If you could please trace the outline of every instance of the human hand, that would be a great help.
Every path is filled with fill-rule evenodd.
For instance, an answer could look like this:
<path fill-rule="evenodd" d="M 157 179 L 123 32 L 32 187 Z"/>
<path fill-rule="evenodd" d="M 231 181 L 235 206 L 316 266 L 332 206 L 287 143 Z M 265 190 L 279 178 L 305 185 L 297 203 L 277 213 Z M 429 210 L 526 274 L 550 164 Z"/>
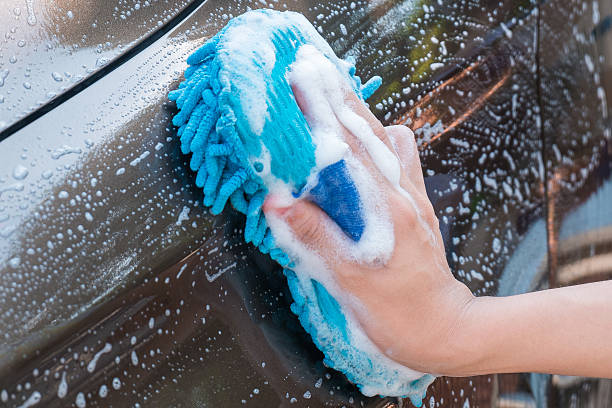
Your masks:
<path fill-rule="evenodd" d="M 339 122 L 344 139 L 355 156 L 385 191 L 380 200 L 386 200 L 392 222 L 395 246 L 390 258 L 383 263 L 374 265 L 356 262 L 335 249 L 328 227 L 330 220 L 326 213 L 306 199 L 299 199 L 287 207 L 280 206 L 273 196 L 266 200 L 264 211 L 267 217 L 275 217 L 284 221 L 298 240 L 320 256 L 332 273 L 332 278 L 341 290 L 348 293 L 358 300 L 360 307 L 349 303 L 343 307 L 349 307 L 373 343 L 386 355 L 408 367 L 419 371 L 439 374 L 452 373 L 451 365 L 460 349 L 454 342 L 453 335 L 473 297 L 466 286 L 454 279 L 448 266 L 436 216 L 426 194 L 417 148 L 412 132 L 405 126 L 384 127 L 351 90 L 345 90 L 344 104 L 364 120 L 373 132 L 400 161 L 401 169 L 399 186 L 395 186 L 381 173 L 360 139 Z M 294 84 L 294 93 L 300 107 L 309 123 L 316 120 L 315 111 L 304 95 L 309 91 Z"/>

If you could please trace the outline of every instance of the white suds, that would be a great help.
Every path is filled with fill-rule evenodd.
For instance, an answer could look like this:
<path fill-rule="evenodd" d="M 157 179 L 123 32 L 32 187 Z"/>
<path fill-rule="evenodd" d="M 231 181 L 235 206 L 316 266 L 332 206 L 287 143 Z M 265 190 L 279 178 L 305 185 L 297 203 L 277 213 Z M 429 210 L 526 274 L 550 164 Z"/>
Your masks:
<path fill-rule="evenodd" d="M 68 387 L 67 381 L 66 378 L 66 373 L 65 370 L 62 374 L 61 380 L 59 385 L 58 388 L 57 395 L 59 399 L 63 398 L 67 395 Z"/>
<path fill-rule="evenodd" d="M 106 343 L 104 347 L 104 348 L 97 352 L 89 363 L 87 367 L 88 372 L 92 373 L 95 369 L 98 361 L 102 354 L 110 352 L 112 349 L 112 347 L 110 343 Z"/>
<path fill-rule="evenodd" d="M 383 264 L 391 257 L 395 244 L 394 229 L 383 177 L 412 203 L 418 212 L 414 198 L 400 187 L 401 168 L 397 153 L 389 149 L 376 135 L 367 121 L 355 111 L 351 101 L 344 100 L 351 88 L 335 64 L 312 45 L 303 45 L 298 50 L 295 62 L 291 65 L 288 75 L 289 83 L 301 90 L 303 101 L 307 107 L 305 114 L 311 128 L 313 141 L 316 146 L 316 165 L 307 185 L 314 185 L 319 171 L 328 165 L 344 159 L 350 176 L 354 182 L 359 194 L 365 228 L 360 240 L 355 242 L 344 233 L 337 224 L 331 221 L 325 227 L 327 235 L 326 247 L 333 248 L 338 257 L 368 264 Z M 327 264 L 317 251 L 298 240 L 284 220 L 272 214 L 267 214 L 267 220 L 277 243 L 289 256 L 295 264 L 293 268 L 301 282 L 312 278 L 321 283 L 340 304 L 346 314 L 350 343 L 379 357 L 386 364 L 400 370 L 404 378 L 419 378 L 422 374 L 394 362 L 380 352 L 363 331 L 354 315 L 357 310 L 362 314 L 363 306 L 349 294 L 339 288 Z M 343 127 L 359 140 L 365 150 L 357 155 L 349 148 L 344 138 Z M 373 176 L 357 156 L 366 152 L 381 173 Z M 281 194 L 282 188 L 267 183 L 271 195 Z"/>
<path fill-rule="evenodd" d="M 268 34 L 272 31 L 281 31 L 286 28 L 293 30 L 297 28 L 309 43 L 313 44 L 326 55 L 331 56 L 335 55 L 329 45 L 317 32 L 310 22 L 302 14 L 291 12 L 283 12 L 272 16 L 262 13 L 249 13 L 241 16 L 243 23 L 227 30 L 223 38 L 223 47 L 226 51 L 219 57 L 231 56 L 231 64 L 226 64 L 226 69 L 235 71 L 236 76 L 245 79 L 249 84 L 248 88 L 244 87 L 240 97 L 240 102 L 243 112 L 248 113 L 246 116 L 252 132 L 256 135 L 260 135 L 269 116 L 268 107 L 272 102 L 268 100 L 266 78 L 261 74 L 260 68 L 241 64 L 238 67 L 235 63 L 236 59 L 252 60 L 254 57 L 261 62 L 264 73 L 270 75 L 276 63 L 276 47 Z M 256 50 L 246 47 L 245 44 L 257 44 Z M 345 64 L 345 62 L 336 58 L 338 64 Z"/>
<path fill-rule="evenodd" d="M 26 401 L 21 405 L 17 408 L 28 408 L 33 406 L 37 404 L 41 401 L 42 397 L 41 393 L 37 391 L 34 391 Z"/>

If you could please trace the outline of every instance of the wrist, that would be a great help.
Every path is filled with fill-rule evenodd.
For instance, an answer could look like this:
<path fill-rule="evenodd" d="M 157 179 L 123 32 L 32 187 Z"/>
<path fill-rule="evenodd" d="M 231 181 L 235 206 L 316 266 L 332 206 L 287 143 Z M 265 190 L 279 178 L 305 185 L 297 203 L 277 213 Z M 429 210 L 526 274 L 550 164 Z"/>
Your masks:
<path fill-rule="evenodd" d="M 482 336 L 477 332 L 479 325 L 475 324 L 478 320 L 477 315 L 481 299 L 474 296 L 466 286 L 453 278 L 442 285 L 435 299 L 431 297 L 430 308 L 436 313 L 431 313 L 422 329 L 422 336 L 406 344 L 402 358 L 397 360 L 413 369 L 437 375 L 463 376 L 471 374 L 471 370 L 477 366 L 482 357 L 482 349 L 475 344 Z"/>
<path fill-rule="evenodd" d="M 438 373 L 446 375 L 466 375 L 463 373 L 465 365 L 475 358 L 475 351 L 472 342 L 475 335 L 473 322 L 476 308 L 478 307 L 479 299 L 473 295 L 466 285 L 456 280 L 453 289 L 455 294 L 456 303 L 453 307 L 455 308 L 454 319 L 450 328 L 447 333 L 447 338 L 443 343 L 445 348 L 442 359 L 440 369 Z"/>
<path fill-rule="evenodd" d="M 492 357 L 498 352 L 500 333 L 493 328 L 491 319 L 495 317 L 491 315 L 495 309 L 497 298 L 488 296 L 480 297 L 473 296 L 470 292 L 471 297 L 467 299 L 460 312 L 454 328 L 449 334 L 448 347 L 449 351 L 446 363 L 442 368 L 441 374 L 453 376 L 469 376 L 487 374 L 492 370 L 491 364 L 494 364 Z"/>

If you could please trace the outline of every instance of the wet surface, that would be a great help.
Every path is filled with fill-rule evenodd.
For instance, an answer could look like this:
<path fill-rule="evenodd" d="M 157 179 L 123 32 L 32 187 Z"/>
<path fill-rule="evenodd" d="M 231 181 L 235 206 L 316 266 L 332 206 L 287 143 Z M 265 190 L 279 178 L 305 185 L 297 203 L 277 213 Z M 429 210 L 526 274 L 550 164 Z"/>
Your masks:
<path fill-rule="evenodd" d="M 59 0 L 55 1 L 37 0 L 7 0 L 2 3 L 0 14 L 0 30 L 3 35 L 0 45 L 0 132 L 60 95 L 108 66 L 112 61 L 169 24 L 171 20 L 194 2 L 190 0 L 93 1 Z"/>
<path fill-rule="evenodd" d="M 543 192 L 541 187 L 544 177 L 541 156 L 541 142 L 538 124 L 537 79 L 533 67 L 538 64 L 534 40 L 537 35 L 537 20 L 531 6 L 513 8 L 499 7 L 486 26 L 479 6 L 442 8 L 432 13 L 434 24 L 443 39 L 433 41 L 429 30 L 422 46 L 429 57 L 424 64 L 430 68 L 419 75 L 403 76 L 400 82 L 408 106 L 377 106 L 382 111 L 397 111 L 388 118 L 381 111 L 382 121 L 404 123 L 414 129 L 421 149 L 421 157 L 426 177 L 444 177 L 450 180 L 449 185 L 430 193 L 434 196 L 457 196 L 456 200 L 437 207 L 438 216 L 443 222 L 452 220 L 451 242 L 447 247 L 451 267 L 458 278 L 462 280 L 477 294 L 495 294 L 502 269 L 531 220 L 542 215 Z M 455 28 L 452 16 L 466 16 L 469 32 L 463 24 Z M 389 96 L 381 95 L 388 101 Z"/>
<path fill-rule="evenodd" d="M 321 356 L 288 308 L 291 301 L 281 269 L 242 241 L 242 217 L 230 212 L 215 218 L 202 208 L 201 197 L 179 149 L 170 121 L 175 109 L 165 95 L 179 83 L 185 57 L 233 17 L 262 2 L 207 2 L 169 33 L 95 83 L 0 143 L 0 401 L 11 407 L 38 401 L 38 406 L 354 406 L 385 407 L 410 405 L 409 401 L 363 397 L 342 375 L 322 366 Z M 610 78 L 612 33 L 602 30 L 611 6 L 573 1 L 562 8 L 552 2 L 461 2 L 446 6 L 433 2 L 278 2 L 268 6 L 304 12 L 340 56 L 356 55 L 362 79 L 377 73 L 385 79 L 382 88 L 368 101 L 383 123 L 405 123 L 416 131 L 429 194 L 440 218 L 452 272 L 478 294 L 500 295 L 609 277 L 610 271 L 588 260 L 610 254 L 610 240 L 609 113 Z M 517 374 L 460 379 L 440 378 L 432 385 L 424 402 L 426 406 L 567 406 L 605 406 L 611 395 L 609 382 L 529 374 Z"/>
<path fill-rule="evenodd" d="M 542 83 L 545 89 L 566 88 L 562 94 L 554 95 L 549 91 L 543 93 L 544 97 L 546 148 L 548 179 L 547 183 L 548 205 L 547 227 L 549 231 L 550 263 L 550 277 L 552 285 L 564 285 L 608 278 L 612 270 L 608 261 L 605 267 L 594 267 L 612 249 L 609 230 L 612 223 L 612 215 L 607 204 L 611 198 L 610 159 L 611 150 L 610 141 L 611 131 L 605 82 L 610 80 L 605 74 L 605 67 L 609 67 L 611 63 L 603 59 L 603 52 L 610 47 L 610 33 L 595 33 L 594 27 L 598 27 L 602 19 L 601 12 L 612 12 L 612 5 L 594 3 L 568 6 L 562 9 L 547 7 L 543 8 L 543 35 L 567 44 L 560 52 L 561 59 L 548 58 L 549 63 L 543 67 Z M 552 29 L 562 19 L 568 21 L 571 28 L 563 32 L 556 32 Z M 582 106 L 571 115 L 563 114 L 563 106 Z M 575 76 L 560 76 L 557 72 L 575 72 Z M 581 266 L 573 261 L 584 261 Z"/>
<path fill-rule="evenodd" d="M 610 168 L 612 154 L 610 108 L 612 100 L 612 35 L 610 28 L 612 5 L 608 2 L 570 2 L 560 7 L 546 4 L 542 10 L 542 29 L 543 41 L 553 41 L 564 45 L 555 51 L 556 58 L 548 57 L 554 49 L 543 47 L 544 62 L 542 73 L 544 122 L 547 165 L 547 221 L 549 255 L 548 272 L 548 285 L 553 286 L 564 286 L 612 278 L 612 214 L 610 204 L 612 197 L 612 180 Z M 601 407 L 609 406 L 612 399 L 612 384 L 609 380 L 559 376 L 552 376 L 549 402 L 551 406 Z M 566 26 L 566 30 L 557 30 L 562 20 Z M 564 91 L 556 94 L 551 90 L 560 88 Z M 567 106 L 573 114 L 564 114 Z"/>

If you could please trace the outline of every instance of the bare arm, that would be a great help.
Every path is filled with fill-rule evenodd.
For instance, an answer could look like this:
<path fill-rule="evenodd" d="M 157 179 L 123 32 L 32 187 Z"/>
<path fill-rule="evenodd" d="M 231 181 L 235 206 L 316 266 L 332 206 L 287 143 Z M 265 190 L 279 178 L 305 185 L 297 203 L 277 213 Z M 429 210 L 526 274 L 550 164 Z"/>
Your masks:
<path fill-rule="evenodd" d="M 612 377 L 612 281 L 594 283 L 498 298 L 488 297 L 474 298 L 455 332 L 457 343 L 457 357 L 448 368 L 447 374 L 464 375 L 510 372 L 538 372 L 597 377 Z"/>

